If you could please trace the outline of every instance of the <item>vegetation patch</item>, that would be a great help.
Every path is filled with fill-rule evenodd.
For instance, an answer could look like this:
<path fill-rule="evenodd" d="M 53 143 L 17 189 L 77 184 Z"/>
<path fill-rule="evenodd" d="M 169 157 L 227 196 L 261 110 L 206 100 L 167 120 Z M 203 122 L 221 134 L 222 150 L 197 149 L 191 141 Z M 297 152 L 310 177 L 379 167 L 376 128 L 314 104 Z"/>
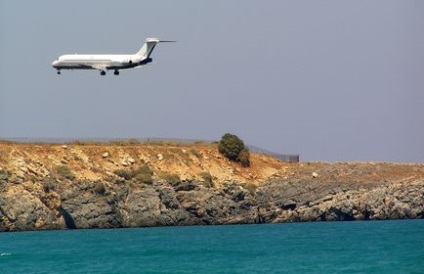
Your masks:
<path fill-rule="evenodd" d="M 11 172 L 8 171 L 3 169 L 0 169 L 0 180 L 9 180 L 7 179 L 11 176 Z"/>
<path fill-rule="evenodd" d="M 161 172 L 160 176 L 159 174 L 160 179 L 162 179 L 166 181 L 168 183 L 174 186 L 180 183 L 181 181 L 181 180 L 178 174 L 173 173 Z"/>
<path fill-rule="evenodd" d="M 133 172 L 131 170 L 125 169 L 117 169 L 119 170 L 115 170 L 114 173 L 115 174 L 120 177 L 125 179 L 126 180 L 131 180 L 133 177 Z"/>
<path fill-rule="evenodd" d="M 247 184 L 243 187 L 246 189 L 250 192 L 251 195 L 255 195 L 256 191 L 258 187 L 256 184 L 252 183 L 248 182 L 250 183 L 245 183 Z"/>
<path fill-rule="evenodd" d="M 250 165 L 250 153 L 248 149 L 249 148 L 244 147 L 240 152 L 237 159 L 243 167 L 249 167 Z"/>
<path fill-rule="evenodd" d="M 215 186 L 214 184 L 212 175 L 210 173 L 205 171 L 206 172 L 202 172 L 198 175 L 204 180 L 204 185 L 207 187 L 211 188 Z"/>
<path fill-rule="evenodd" d="M 201 158 L 201 154 L 194 148 L 191 148 L 190 151 L 190 153 L 197 157 L 197 158 Z"/>
<path fill-rule="evenodd" d="M 147 164 L 145 164 L 143 165 L 134 171 L 134 176 L 135 180 L 146 184 L 152 184 L 153 182 L 153 172 Z"/>
<path fill-rule="evenodd" d="M 54 172 L 55 170 L 55 173 L 58 177 L 60 179 L 64 179 L 73 180 L 75 179 L 75 175 L 67 165 L 58 165 L 60 166 L 56 166 Z"/>
<path fill-rule="evenodd" d="M 218 151 L 222 154 L 228 159 L 232 161 L 240 163 L 244 167 L 250 167 L 250 153 L 248 149 L 244 144 L 244 143 L 238 136 L 228 133 L 224 134 L 218 144 Z"/>
<path fill-rule="evenodd" d="M 94 188 L 94 192 L 99 195 L 103 195 L 102 196 L 106 194 L 106 187 L 104 183 L 102 182 L 96 182 Z"/>
<path fill-rule="evenodd" d="M 153 172 L 147 164 L 145 164 L 135 169 L 119 169 L 114 171 L 114 173 L 120 177 L 125 179 L 126 180 L 130 180 L 134 179 L 136 181 L 148 184 L 152 184 L 153 182 Z"/>

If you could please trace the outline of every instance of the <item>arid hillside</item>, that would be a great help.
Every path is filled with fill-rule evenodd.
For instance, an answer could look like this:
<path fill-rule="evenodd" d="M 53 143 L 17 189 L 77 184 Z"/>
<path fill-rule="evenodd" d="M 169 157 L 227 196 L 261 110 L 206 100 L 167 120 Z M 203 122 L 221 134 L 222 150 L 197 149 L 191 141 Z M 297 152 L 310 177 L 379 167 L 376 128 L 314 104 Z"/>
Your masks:
<path fill-rule="evenodd" d="M 0 142 L 0 231 L 36 230 L 45 229 L 104 228 L 181 225 L 284 222 L 305 221 L 366 220 L 409 218 L 424 218 L 424 164 L 370 163 L 287 163 L 268 156 L 255 154 L 250 155 L 250 167 L 243 167 L 239 164 L 228 160 L 218 152 L 217 144 L 206 143 L 188 143 L 156 142 L 141 143 L 134 141 L 108 143 L 30 144 Z"/>
<path fill-rule="evenodd" d="M 17 177 L 26 178 L 33 178 L 39 180 L 49 176 L 55 176 L 58 168 L 66 167 L 75 176 L 74 180 L 103 180 L 112 176 L 117 176 L 113 173 L 118 170 L 134 170 L 141 166 L 148 165 L 153 172 L 153 179 L 160 180 L 167 174 L 174 174 L 179 176 L 181 180 L 202 180 L 202 173 L 210 173 L 214 182 L 218 185 L 226 181 L 233 181 L 257 183 L 273 175 L 283 173 L 290 165 L 274 158 L 256 154 L 251 154 L 251 167 L 243 168 L 239 164 L 229 161 L 219 153 L 215 144 L 203 143 L 182 144 L 169 142 L 142 143 L 127 141 L 129 142 L 101 143 L 77 143 L 60 145 L 54 144 L 38 144 L 0 143 L 0 167 L 11 172 Z"/>

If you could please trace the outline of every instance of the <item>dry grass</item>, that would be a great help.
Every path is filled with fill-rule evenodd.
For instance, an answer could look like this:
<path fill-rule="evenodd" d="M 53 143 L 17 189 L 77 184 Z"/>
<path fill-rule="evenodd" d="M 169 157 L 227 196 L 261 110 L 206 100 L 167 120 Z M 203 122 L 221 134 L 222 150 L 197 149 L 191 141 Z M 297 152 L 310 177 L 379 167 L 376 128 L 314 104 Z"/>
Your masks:
<path fill-rule="evenodd" d="M 312 173 L 316 172 L 320 176 L 314 180 L 321 180 L 330 183 L 342 181 L 348 184 L 363 183 L 361 184 L 389 181 L 398 181 L 424 178 L 424 164 L 363 163 L 286 163 L 264 155 L 251 154 L 251 166 L 243 169 L 239 164 L 229 161 L 219 154 L 216 144 L 204 143 L 176 144 L 167 142 L 149 143 L 141 143 L 136 145 L 132 142 L 128 142 L 117 145 L 98 143 L 70 144 L 66 145 L 58 144 L 27 144 L 6 142 L 0 141 L 0 167 L 15 174 L 22 173 L 22 164 L 27 165 L 31 164 L 33 170 L 46 169 L 50 172 L 55 172 L 55 167 L 63 165 L 67 166 L 68 170 L 59 171 L 65 179 L 69 170 L 76 178 L 94 180 L 108 179 L 115 170 L 128 170 L 136 173 L 137 169 L 145 164 L 149 166 L 150 172 L 146 171 L 146 178 L 139 177 L 138 181 L 149 182 L 149 173 L 153 178 L 152 168 L 159 179 L 159 173 L 177 174 L 183 179 L 199 179 L 201 173 L 207 171 L 212 179 L 216 188 L 226 181 L 231 180 L 248 183 L 259 184 L 271 176 L 287 177 L 290 181 L 296 179 L 305 181 L 312 180 Z M 123 154 L 135 159 L 135 163 L 123 164 Z M 123 176 L 134 180 L 137 175 L 131 174 Z M 101 156 L 106 150 L 110 154 L 105 158 Z M 32 172 L 27 171 L 26 175 L 28 179 Z M 163 154 L 163 159 L 159 159 L 158 154 Z"/>

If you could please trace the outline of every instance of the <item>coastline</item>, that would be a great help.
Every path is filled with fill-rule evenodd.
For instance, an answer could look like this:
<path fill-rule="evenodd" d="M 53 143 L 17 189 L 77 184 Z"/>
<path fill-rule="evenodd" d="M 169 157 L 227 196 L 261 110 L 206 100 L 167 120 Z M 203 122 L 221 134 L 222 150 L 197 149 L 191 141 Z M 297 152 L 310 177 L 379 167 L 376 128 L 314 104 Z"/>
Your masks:
<path fill-rule="evenodd" d="M 212 144 L 101 145 L 89 144 L 56 144 L 52 145 L 1 143 L 0 148 L 0 231 L 142 227 L 162 226 L 267 223 L 292 222 L 408 219 L 424 218 L 424 164 L 374 163 L 287 163 L 262 155 L 253 155 L 251 168 L 243 168 L 222 158 Z M 147 180 L 139 174 L 133 172 L 143 166 L 148 166 L 151 173 L 151 180 Z"/>

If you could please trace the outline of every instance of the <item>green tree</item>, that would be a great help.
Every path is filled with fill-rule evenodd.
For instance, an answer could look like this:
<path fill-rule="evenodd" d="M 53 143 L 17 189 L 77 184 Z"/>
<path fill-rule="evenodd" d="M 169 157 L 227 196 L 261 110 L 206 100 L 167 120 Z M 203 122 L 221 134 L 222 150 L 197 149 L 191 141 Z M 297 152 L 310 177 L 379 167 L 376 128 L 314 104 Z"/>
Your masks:
<path fill-rule="evenodd" d="M 225 133 L 222 137 L 218 145 L 218 149 L 220 153 L 221 153 L 227 158 L 232 161 L 239 162 L 245 167 L 250 166 L 250 155 L 249 151 L 247 147 L 245 147 L 244 142 L 237 136 L 229 133 Z"/>

